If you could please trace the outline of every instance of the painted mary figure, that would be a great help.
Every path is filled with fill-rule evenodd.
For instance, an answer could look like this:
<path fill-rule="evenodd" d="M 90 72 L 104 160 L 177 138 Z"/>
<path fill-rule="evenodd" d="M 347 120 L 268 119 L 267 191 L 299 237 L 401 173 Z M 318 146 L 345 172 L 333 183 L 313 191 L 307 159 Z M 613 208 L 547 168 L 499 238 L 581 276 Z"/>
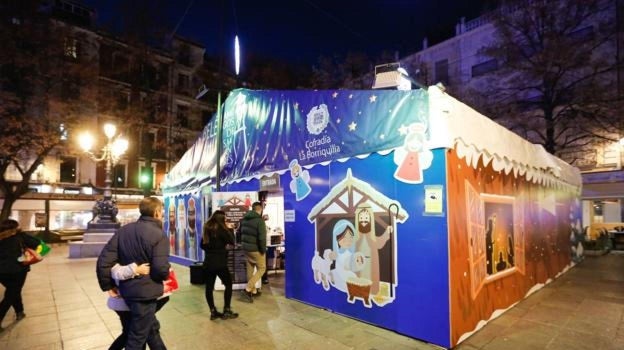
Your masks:
<path fill-rule="evenodd" d="M 334 225 L 333 232 L 333 251 L 335 255 L 331 256 L 335 259 L 335 268 L 331 271 L 334 287 L 344 292 L 347 292 L 346 280 L 351 277 L 357 277 L 353 271 L 358 271 L 354 252 L 355 234 L 355 229 L 352 223 L 345 219 L 341 219 Z"/>

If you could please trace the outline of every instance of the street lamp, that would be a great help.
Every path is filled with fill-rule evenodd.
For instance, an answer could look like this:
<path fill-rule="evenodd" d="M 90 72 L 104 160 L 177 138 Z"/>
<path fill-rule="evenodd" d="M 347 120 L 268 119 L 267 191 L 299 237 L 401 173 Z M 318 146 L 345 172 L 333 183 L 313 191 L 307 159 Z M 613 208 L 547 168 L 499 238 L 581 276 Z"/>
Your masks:
<path fill-rule="evenodd" d="M 93 209 L 93 218 L 89 225 L 93 223 L 100 224 L 118 224 L 116 217 L 118 210 L 116 204 L 112 199 L 112 193 L 111 189 L 112 179 L 112 169 L 116 164 L 128 148 L 128 141 L 119 135 L 116 135 L 117 131 L 115 124 L 108 123 L 104 125 L 104 132 L 107 138 L 107 143 L 102 149 L 102 154 L 98 158 L 91 150 L 94 143 L 94 138 L 87 132 L 80 135 L 79 140 L 80 145 L 84 151 L 90 158 L 96 162 L 105 161 L 105 172 L 106 176 L 105 181 L 104 198 L 97 201 Z"/>

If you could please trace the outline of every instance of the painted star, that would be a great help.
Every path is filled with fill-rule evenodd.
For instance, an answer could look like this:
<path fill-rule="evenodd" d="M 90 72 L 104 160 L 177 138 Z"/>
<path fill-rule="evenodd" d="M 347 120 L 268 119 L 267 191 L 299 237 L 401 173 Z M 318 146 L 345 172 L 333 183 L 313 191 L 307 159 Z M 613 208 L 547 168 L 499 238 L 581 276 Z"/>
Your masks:
<path fill-rule="evenodd" d="M 400 128 L 398 130 L 400 135 L 406 135 L 408 131 L 408 127 L 402 124 Z"/>
<path fill-rule="evenodd" d="M 383 134 L 381 134 L 380 137 L 380 139 L 383 139 L 381 140 L 385 139 L 385 135 Z"/>
<path fill-rule="evenodd" d="M 349 94 L 348 98 L 351 99 L 353 98 L 353 94 Z"/>
<path fill-rule="evenodd" d="M 355 131 L 355 130 L 357 126 L 358 125 L 354 122 L 353 122 L 348 125 L 349 131 Z"/>
<path fill-rule="evenodd" d="M 298 109 L 299 103 L 297 102 L 296 101 L 293 105 L 295 109 Z"/>
<path fill-rule="evenodd" d="M 375 95 L 371 95 L 369 99 L 370 103 L 376 102 L 376 100 L 377 96 Z"/>
<path fill-rule="evenodd" d="M 338 94 L 338 92 L 334 92 L 332 95 L 333 98 L 337 98 Z"/>
<path fill-rule="evenodd" d="M 341 119 L 339 118 L 335 121 L 339 124 L 341 121 Z"/>

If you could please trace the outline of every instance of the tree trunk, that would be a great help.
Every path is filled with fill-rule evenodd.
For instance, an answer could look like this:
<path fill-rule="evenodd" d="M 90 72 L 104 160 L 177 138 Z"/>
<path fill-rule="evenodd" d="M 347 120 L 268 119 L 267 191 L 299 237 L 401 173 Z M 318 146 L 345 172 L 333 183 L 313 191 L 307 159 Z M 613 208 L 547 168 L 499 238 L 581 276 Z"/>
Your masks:
<path fill-rule="evenodd" d="M 5 194 L 2 207 L 0 214 L 0 221 L 2 221 L 9 218 L 11 213 L 12 207 L 16 200 L 16 198 L 15 197 L 11 195 Z"/>
<path fill-rule="evenodd" d="M 546 139 L 544 143 L 544 146 L 547 152 L 554 155 L 556 150 L 555 129 L 555 125 L 553 117 L 553 110 L 550 108 L 544 108 L 544 117 L 546 125 Z"/>

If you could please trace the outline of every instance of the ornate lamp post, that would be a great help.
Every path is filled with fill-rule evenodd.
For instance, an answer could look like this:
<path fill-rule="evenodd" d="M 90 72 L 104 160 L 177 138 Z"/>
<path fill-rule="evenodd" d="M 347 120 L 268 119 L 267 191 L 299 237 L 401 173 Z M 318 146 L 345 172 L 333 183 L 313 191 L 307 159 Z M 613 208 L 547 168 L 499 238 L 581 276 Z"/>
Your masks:
<path fill-rule="evenodd" d="M 115 124 L 108 123 L 104 125 L 104 132 L 107 138 L 107 143 L 102 149 L 101 157 L 97 157 L 91 150 L 95 139 L 88 133 L 80 134 L 79 143 L 87 155 L 96 162 L 105 161 L 105 172 L 106 176 L 105 181 L 104 198 L 97 201 L 93 209 L 93 218 L 89 224 L 89 228 L 96 226 L 100 228 L 109 228 L 118 227 L 119 223 L 116 218 L 118 210 L 116 204 L 112 199 L 112 195 L 111 186 L 112 182 L 111 177 L 113 168 L 128 148 L 128 141 L 119 135 L 116 135 L 117 131 Z"/>

